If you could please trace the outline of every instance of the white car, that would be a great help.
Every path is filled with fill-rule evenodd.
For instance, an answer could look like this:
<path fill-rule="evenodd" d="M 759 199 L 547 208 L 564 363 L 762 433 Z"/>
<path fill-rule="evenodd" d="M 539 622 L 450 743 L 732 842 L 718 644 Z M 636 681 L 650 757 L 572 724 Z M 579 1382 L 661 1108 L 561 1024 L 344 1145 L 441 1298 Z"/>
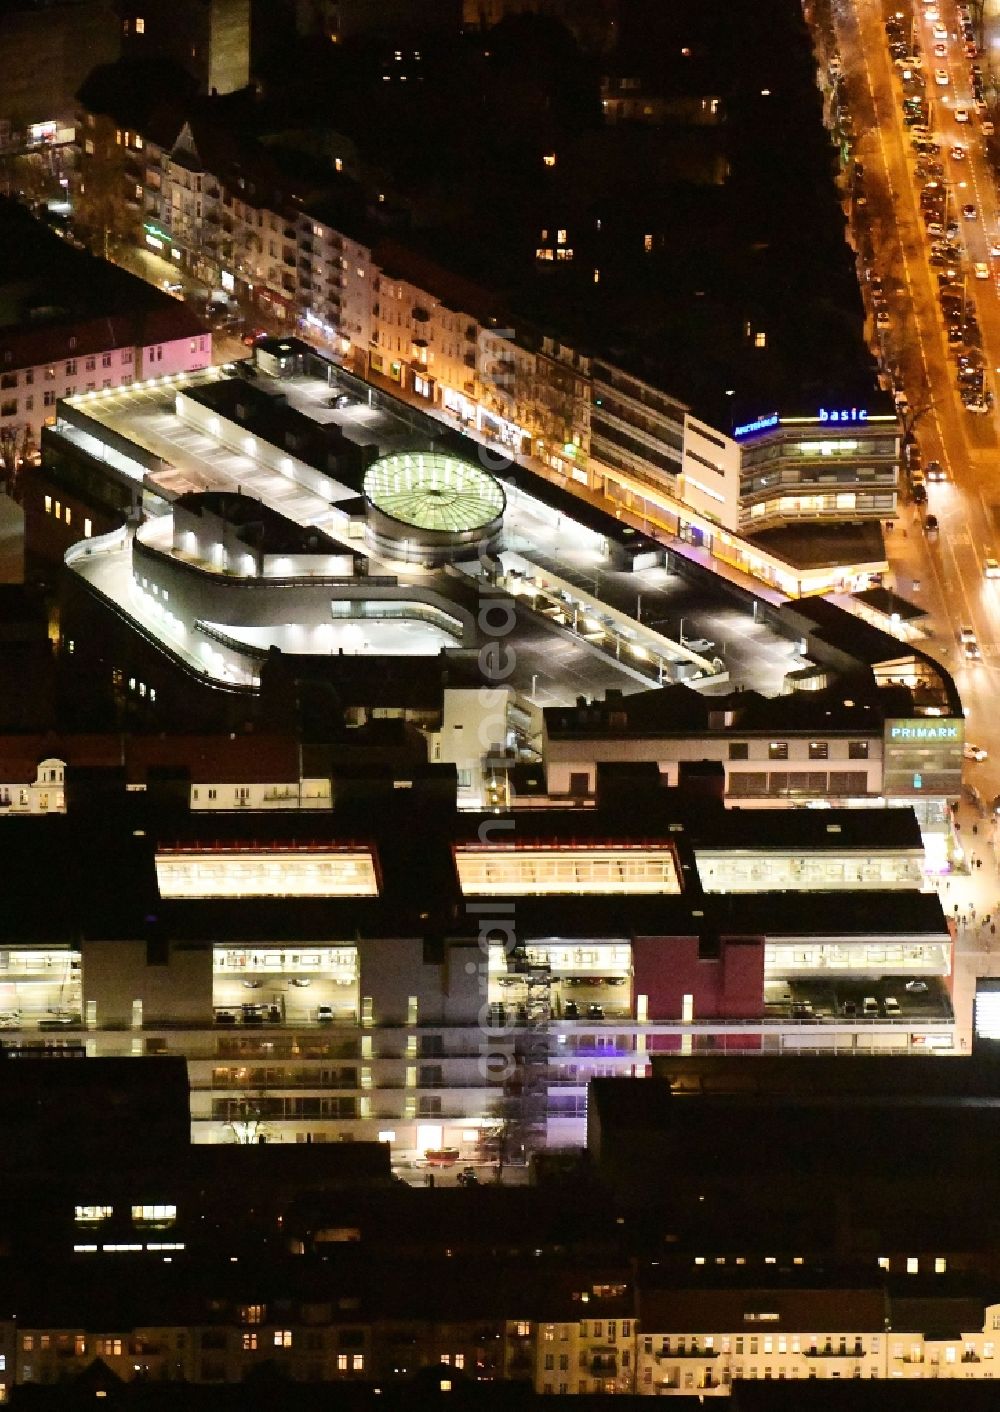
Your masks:
<path fill-rule="evenodd" d="M 963 644 L 972 643 L 976 642 L 976 635 L 973 627 L 967 625 L 961 627 L 959 633 L 959 642 Z"/>
<path fill-rule="evenodd" d="M 962 107 L 957 107 L 954 112 L 955 121 L 958 123 L 969 123 L 969 113 L 967 109 Z"/>
<path fill-rule="evenodd" d="M 935 40 L 944 41 L 948 40 L 948 31 L 946 26 L 939 21 L 933 24 L 932 31 Z"/>
<path fill-rule="evenodd" d="M 966 741 L 963 747 L 963 756 L 966 761 L 979 762 L 985 761 L 988 757 L 988 751 L 982 747 Z"/>
<path fill-rule="evenodd" d="M 986 262 L 976 262 L 974 266 L 974 271 L 976 279 L 981 280 L 988 280 L 990 277 L 990 271 Z"/>
<path fill-rule="evenodd" d="M 930 22 L 937 22 L 940 18 L 940 12 L 938 6 L 934 3 L 925 6 L 924 15 L 925 19 Z"/>
<path fill-rule="evenodd" d="M 940 86 L 947 86 L 949 82 L 949 77 L 947 71 L 939 68 L 935 70 L 935 82 Z"/>
<path fill-rule="evenodd" d="M 960 144 L 955 144 L 951 149 L 951 157 L 957 161 L 964 160 L 966 156 L 966 149 Z"/>
<path fill-rule="evenodd" d="M 1000 561 L 995 556 L 989 555 L 984 556 L 984 576 L 988 579 L 1000 578 Z"/>
<path fill-rule="evenodd" d="M 995 240 L 991 242 L 990 249 L 991 258 L 1000 258 L 1000 241 Z"/>
<path fill-rule="evenodd" d="M 981 123 L 981 129 L 984 136 L 993 136 L 995 129 L 993 122 L 985 118 Z"/>

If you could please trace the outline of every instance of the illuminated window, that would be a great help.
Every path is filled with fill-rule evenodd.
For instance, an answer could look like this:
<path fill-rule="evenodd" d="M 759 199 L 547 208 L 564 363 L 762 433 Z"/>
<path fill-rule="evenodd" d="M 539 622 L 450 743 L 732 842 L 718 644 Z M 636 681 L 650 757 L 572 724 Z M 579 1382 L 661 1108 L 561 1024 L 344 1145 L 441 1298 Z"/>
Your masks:
<path fill-rule="evenodd" d="M 942 1274 L 946 1272 L 947 1268 L 947 1260 L 943 1257 L 935 1257 L 934 1267 L 935 1273 Z"/>
<path fill-rule="evenodd" d="M 240 1322 L 247 1324 L 259 1324 L 264 1321 L 265 1313 L 265 1306 L 261 1304 L 253 1304 L 246 1306 L 242 1306 L 240 1310 Z"/>
<path fill-rule="evenodd" d="M 668 846 L 645 845 L 617 847 L 611 844 L 605 846 L 489 848 L 478 845 L 463 845 L 455 848 L 455 862 L 462 891 L 467 895 L 508 895 L 654 893 L 678 893 L 679 887 L 673 851 Z"/>
<path fill-rule="evenodd" d="M 754 335 L 754 346 L 761 349 L 766 347 L 767 336 L 765 331 L 757 331 Z"/>
<path fill-rule="evenodd" d="M 543 155 L 543 164 L 550 168 L 555 167 L 557 159 L 555 153 L 551 153 Z"/>
<path fill-rule="evenodd" d="M 156 856 L 156 869 L 161 895 L 168 897 L 344 896 L 378 896 L 378 884 L 372 853 L 367 849 L 296 849 L 292 855 L 277 850 L 269 851 L 235 848 L 231 851 L 216 850 L 211 853 L 182 850 L 161 850 Z"/>
<path fill-rule="evenodd" d="M 145 31 L 145 23 L 143 17 L 136 17 L 135 22 L 135 34 L 142 35 Z"/>
<path fill-rule="evenodd" d="M 644 235 L 644 249 L 647 254 L 653 250 L 653 236 L 650 232 Z"/>
<path fill-rule="evenodd" d="M 173 1204 L 156 1204 L 152 1205 L 132 1205 L 132 1221 L 141 1222 L 158 1222 L 175 1220 L 177 1215 L 177 1207 Z"/>
<path fill-rule="evenodd" d="M 244 1331 L 242 1334 L 242 1349 L 245 1351 L 255 1351 L 258 1346 L 258 1336 L 256 1332 Z"/>
<path fill-rule="evenodd" d="M 78 1205 L 75 1209 L 75 1222 L 80 1223 L 88 1223 L 102 1221 L 111 1217 L 113 1213 L 113 1207 L 109 1205 L 101 1205 L 97 1206 L 91 1205 L 82 1206 Z"/>
<path fill-rule="evenodd" d="M 564 245 L 567 239 L 567 233 L 565 229 L 557 230 L 557 244 Z"/>
<path fill-rule="evenodd" d="M 274 1330 L 274 1346 L 281 1348 L 288 1348 L 292 1347 L 292 1331 L 288 1330 Z"/>
<path fill-rule="evenodd" d="M 348 1354 L 342 1353 L 337 1355 L 337 1365 L 338 1371 L 347 1371 L 348 1367 Z"/>
<path fill-rule="evenodd" d="M 919 1257 L 907 1257 L 906 1264 L 906 1274 L 915 1274 L 919 1273 Z"/>
<path fill-rule="evenodd" d="M 364 1358 L 363 1354 L 354 1354 L 352 1357 L 352 1365 L 353 1371 L 362 1371 L 364 1367 Z"/>

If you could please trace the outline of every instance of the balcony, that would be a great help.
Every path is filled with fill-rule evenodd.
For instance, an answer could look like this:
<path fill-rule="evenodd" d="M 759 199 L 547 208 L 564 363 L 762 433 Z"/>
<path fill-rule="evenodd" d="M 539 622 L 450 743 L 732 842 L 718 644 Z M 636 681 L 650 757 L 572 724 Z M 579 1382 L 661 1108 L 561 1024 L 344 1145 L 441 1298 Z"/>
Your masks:
<path fill-rule="evenodd" d="M 413 320 L 419 323 L 426 323 L 430 321 L 430 314 L 428 310 L 421 306 L 415 306 L 412 310 L 412 316 Z"/>
<path fill-rule="evenodd" d="M 654 1355 L 657 1361 L 680 1359 L 715 1359 L 719 1357 L 719 1352 L 714 1349 L 704 1349 L 694 1346 L 689 1348 L 667 1351 L 662 1347 Z"/>

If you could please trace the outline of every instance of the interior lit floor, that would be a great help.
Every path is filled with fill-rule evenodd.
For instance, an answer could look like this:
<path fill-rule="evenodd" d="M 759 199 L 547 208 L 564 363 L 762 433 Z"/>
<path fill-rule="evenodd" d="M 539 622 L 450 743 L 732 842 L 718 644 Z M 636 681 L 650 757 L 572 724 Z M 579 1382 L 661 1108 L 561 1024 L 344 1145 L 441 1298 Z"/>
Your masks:
<path fill-rule="evenodd" d="M 309 626 L 293 623 L 255 627 L 219 626 L 229 638 L 261 650 L 274 645 L 284 652 L 292 654 L 420 656 L 437 655 L 442 649 L 456 647 L 456 641 L 441 630 L 421 622 L 367 620 L 362 622 L 328 623 Z"/>

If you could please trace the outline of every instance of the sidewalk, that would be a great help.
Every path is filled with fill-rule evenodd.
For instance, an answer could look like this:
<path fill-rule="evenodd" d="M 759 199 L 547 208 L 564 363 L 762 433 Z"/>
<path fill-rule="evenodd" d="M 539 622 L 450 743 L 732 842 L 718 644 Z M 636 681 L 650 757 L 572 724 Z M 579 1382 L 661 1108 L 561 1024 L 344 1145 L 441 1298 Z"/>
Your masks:
<path fill-rule="evenodd" d="M 941 877 L 934 882 L 945 913 L 955 927 L 953 1000 L 960 1052 L 969 1052 L 972 1043 L 973 1009 L 976 979 L 982 976 L 1000 976 L 1000 872 L 997 855 L 1000 839 L 997 835 L 997 821 L 991 816 L 982 817 L 974 806 L 964 801 L 956 812 L 956 830 L 964 855 L 964 869 Z"/>

